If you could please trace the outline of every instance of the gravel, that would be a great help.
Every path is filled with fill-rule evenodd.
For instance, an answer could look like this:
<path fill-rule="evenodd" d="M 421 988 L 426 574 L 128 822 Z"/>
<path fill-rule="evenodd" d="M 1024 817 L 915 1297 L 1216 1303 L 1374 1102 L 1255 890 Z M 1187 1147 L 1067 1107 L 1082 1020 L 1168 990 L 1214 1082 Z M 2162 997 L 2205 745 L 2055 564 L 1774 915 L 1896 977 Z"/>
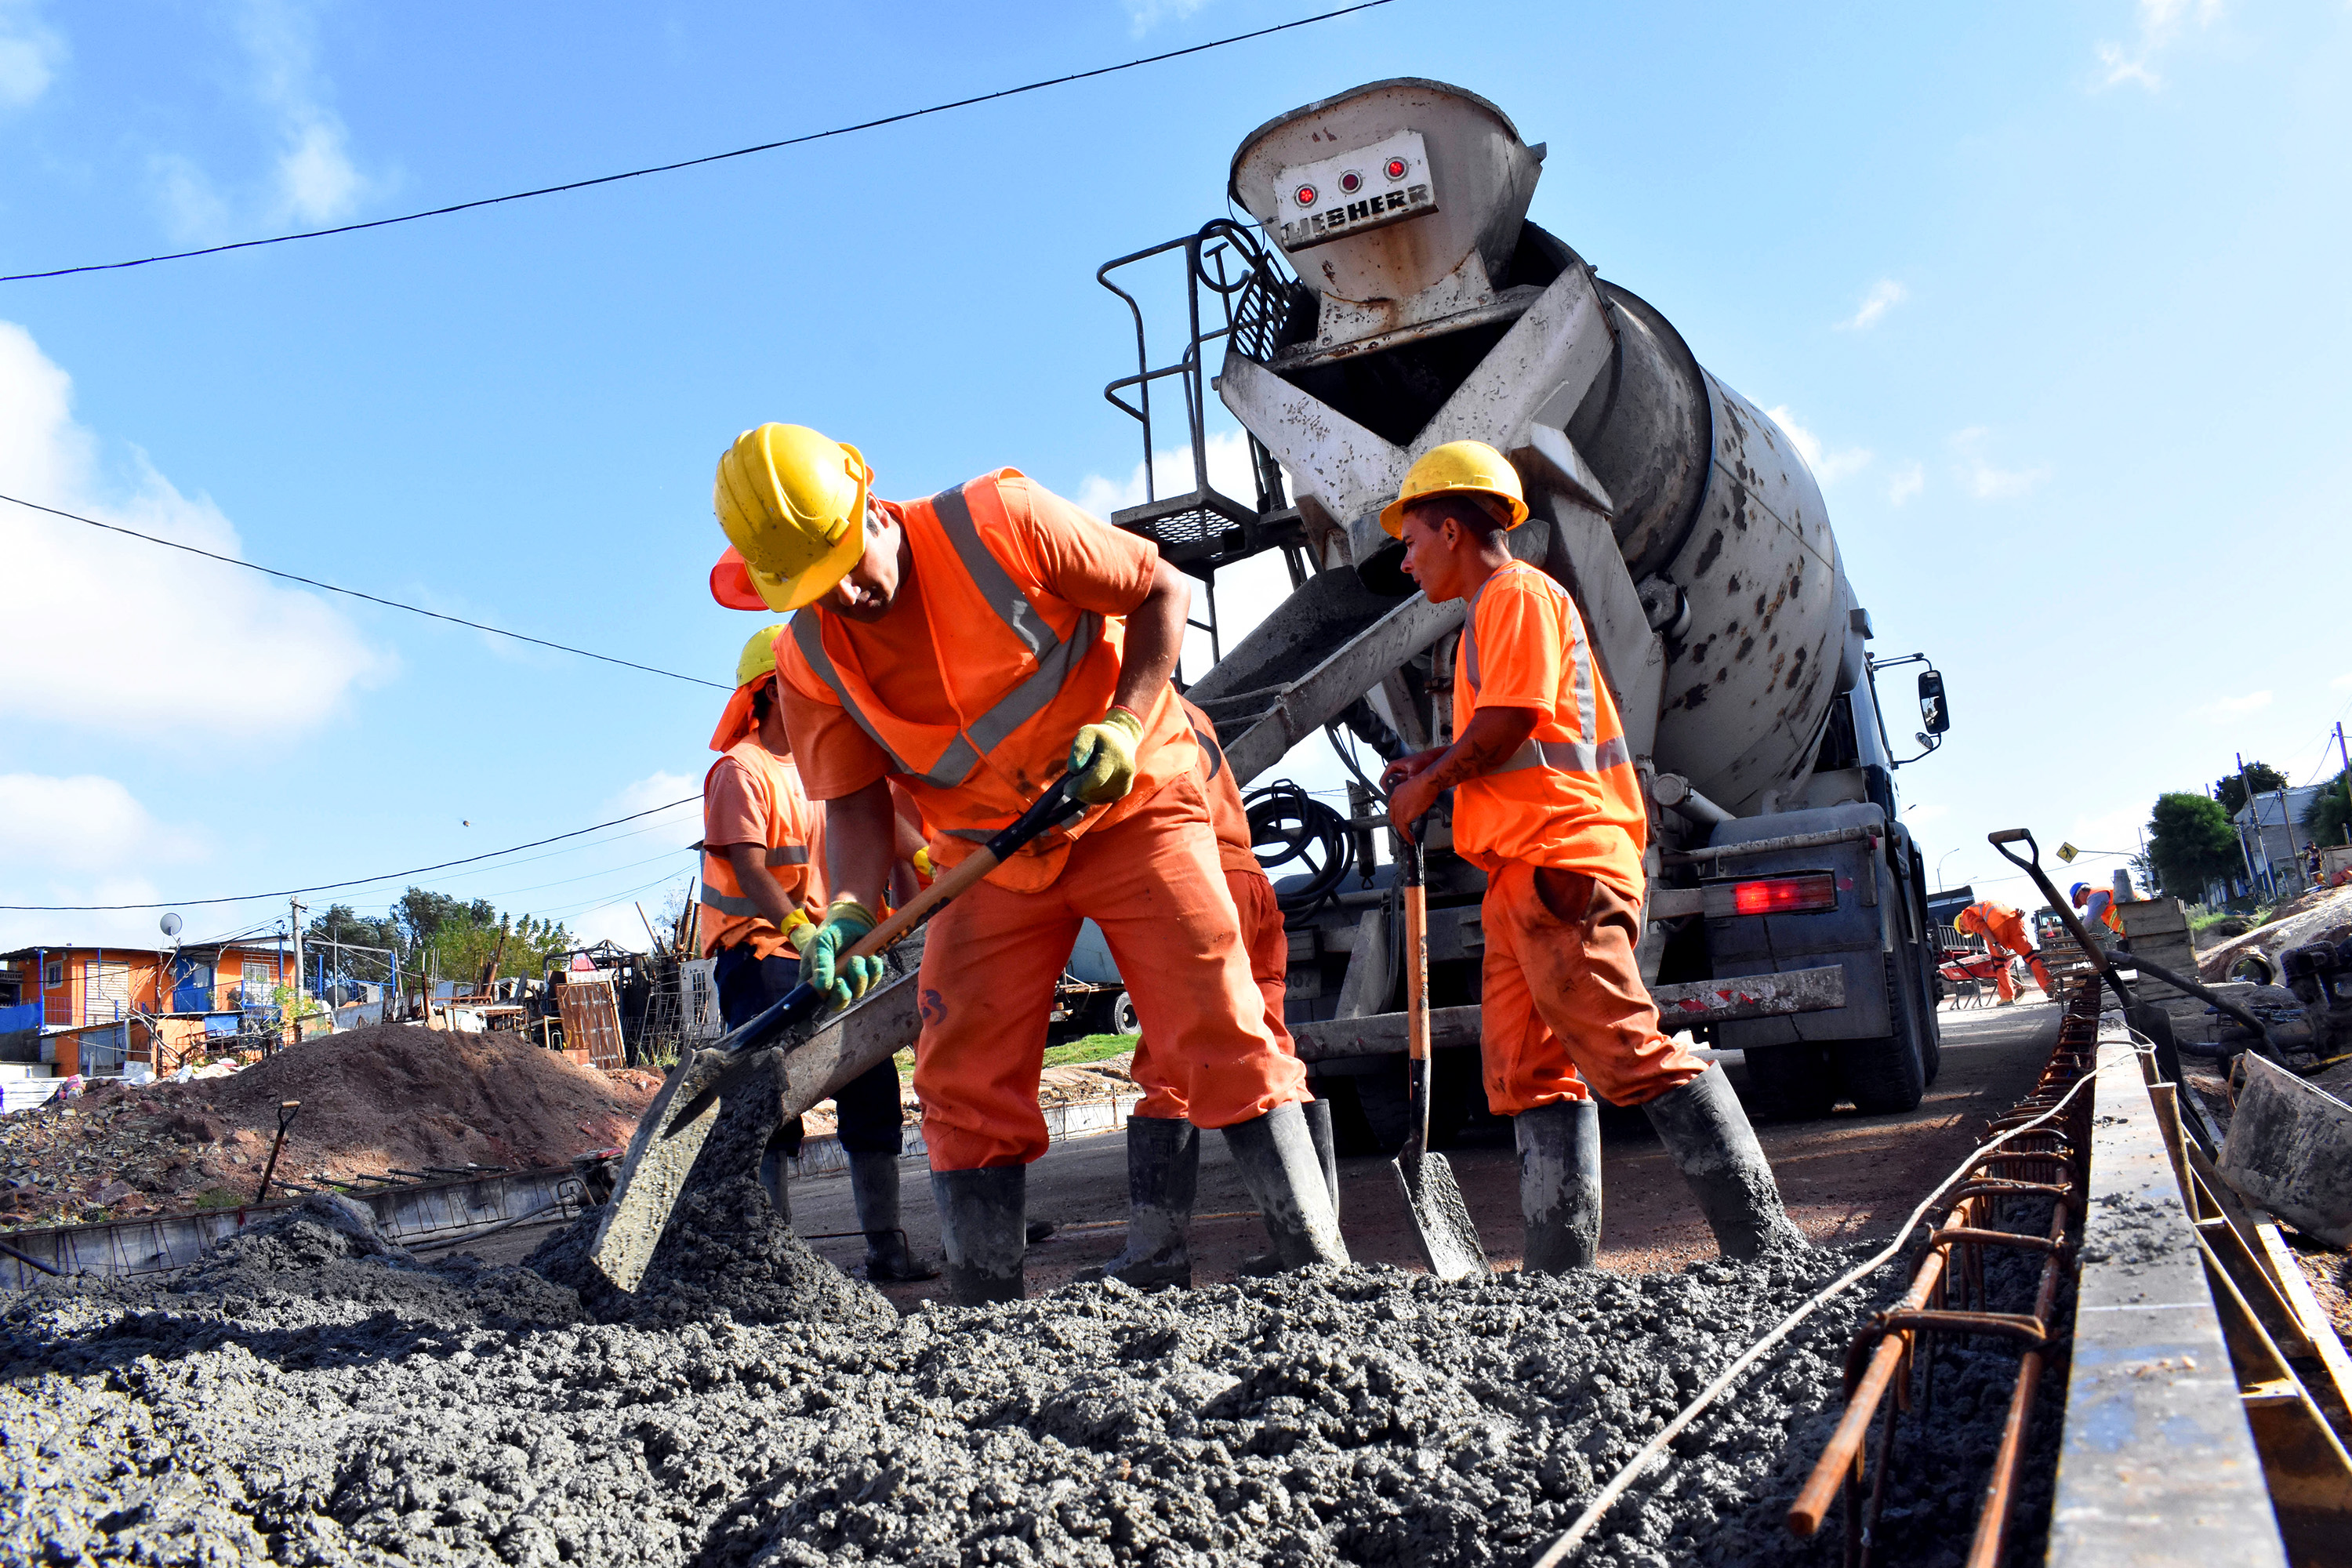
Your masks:
<path fill-rule="evenodd" d="M 638 1299 L 580 1292 L 530 1268 L 410 1262 L 323 1203 L 230 1242 L 163 1286 L 45 1289 L 4 1299 L 0 1348 L 0 1558 L 12 1561 L 709 1563 L 1523 1563 L 1722 1363 L 1856 1257 L 1833 1249 L 1646 1277 L 1510 1275 L 1453 1285 L 1385 1268 L 1329 1270 L 1156 1295 L 1106 1282 L 999 1308 L 895 1313 L 878 1295 L 814 1258 L 756 1199 L 720 1184 L 688 1196 L 704 1231 L 666 1243 Z M 1908 1271 L 1895 1268 L 1819 1315 L 1676 1445 L 1677 1460 L 1620 1503 L 1580 1561 L 1623 1563 L 1836 1562 L 1838 1530 L 1796 1542 L 1779 1521 L 1836 1415 L 1839 1369 L 1855 1325 Z M 1889 1524 L 1928 1562 L 1956 1554 L 2006 1384 L 1990 1355 L 1939 1376 L 1934 1496 L 1900 1500 Z M 535 1259 L 547 1273 L 577 1277 L 579 1237 L 554 1238 Z"/>

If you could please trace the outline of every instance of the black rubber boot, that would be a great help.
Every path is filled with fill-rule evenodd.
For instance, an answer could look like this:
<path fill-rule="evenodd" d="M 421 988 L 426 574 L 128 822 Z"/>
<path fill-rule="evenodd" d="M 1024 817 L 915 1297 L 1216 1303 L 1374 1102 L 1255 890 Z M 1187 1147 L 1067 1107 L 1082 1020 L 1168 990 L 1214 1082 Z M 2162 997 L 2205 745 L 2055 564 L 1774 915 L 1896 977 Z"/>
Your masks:
<path fill-rule="evenodd" d="M 1294 1102 L 1223 1131 L 1236 1164 L 1266 1224 L 1282 1268 L 1291 1269 L 1316 1265 L 1345 1266 L 1349 1259 L 1303 1109 Z"/>
<path fill-rule="evenodd" d="M 879 1152 L 852 1152 L 849 1156 L 849 1176 L 858 1225 L 866 1241 L 866 1273 L 870 1283 L 916 1282 L 939 1277 L 940 1270 L 935 1262 L 917 1256 L 909 1247 L 900 1219 L 900 1173 L 898 1156 Z"/>
<path fill-rule="evenodd" d="M 1724 1070 L 1712 1066 L 1696 1079 L 1642 1107 L 1702 1207 L 1724 1256 L 1750 1260 L 1769 1247 L 1809 1246 L 1785 1214 L 1771 1171 Z"/>
<path fill-rule="evenodd" d="M 1339 1190 L 1329 1100 L 1318 1098 L 1303 1103 L 1302 1110 L 1330 1199 L 1336 1224 L 1339 1210 Z M 1272 1251 L 1249 1256 L 1237 1264 L 1237 1273 L 1245 1277 L 1265 1277 L 1280 1272 L 1283 1267 L 1277 1256 Z"/>
<path fill-rule="evenodd" d="M 1589 1100 L 1557 1101 L 1525 1111 L 1514 1118 L 1525 1240 L 1522 1270 L 1530 1273 L 1561 1273 L 1594 1266 L 1602 1212 L 1601 1143 L 1597 1102 Z"/>
<path fill-rule="evenodd" d="M 1014 1164 L 980 1169 L 931 1173 L 945 1255 L 944 1270 L 952 1300 L 959 1305 L 972 1306 L 1021 1300 L 1024 1296 L 1025 1165 Z"/>
<path fill-rule="evenodd" d="M 1130 1116 L 1126 1126 L 1130 1205 L 1125 1246 L 1118 1255 L 1102 1266 L 1080 1271 L 1080 1281 L 1099 1280 L 1108 1276 L 1137 1288 L 1168 1285 L 1190 1286 L 1192 1275 L 1186 1237 L 1197 1190 L 1199 1135 L 1189 1120 Z"/>

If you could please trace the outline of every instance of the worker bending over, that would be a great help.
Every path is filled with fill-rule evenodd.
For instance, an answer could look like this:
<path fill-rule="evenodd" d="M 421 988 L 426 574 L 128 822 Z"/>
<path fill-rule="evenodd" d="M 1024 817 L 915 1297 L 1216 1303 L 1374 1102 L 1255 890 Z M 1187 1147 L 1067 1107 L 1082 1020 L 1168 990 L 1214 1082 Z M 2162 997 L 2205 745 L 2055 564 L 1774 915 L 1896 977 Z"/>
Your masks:
<path fill-rule="evenodd" d="M 2036 983 L 2047 995 L 2055 994 L 2042 958 L 2028 936 L 2022 914 L 2018 910 L 1987 900 L 1963 908 L 1954 918 L 1954 927 L 1959 932 L 1986 940 L 1990 954 L 2002 961 L 1993 974 L 2000 1005 L 2012 1005 L 2017 999 L 2017 985 L 2011 975 L 2010 958 L 2022 958 L 2028 963 Z"/>
<path fill-rule="evenodd" d="M 1181 1089 L 1147 1029 L 1139 1038 L 1129 1074 L 1145 1092 L 1127 1122 L 1130 1207 L 1125 1247 L 1117 1257 L 1080 1279 L 1111 1276 L 1137 1287 L 1191 1283 L 1188 1229 L 1197 1186 L 1198 1141 Z M 1295 1056 L 1296 1047 L 1284 1019 L 1289 942 L 1273 886 L 1255 856 L 1243 796 L 1206 713 L 1180 698 L 1197 743 L 1196 778 L 1205 798 L 1224 880 L 1239 916 L 1241 939 L 1264 1006 L 1263 1023 L 1281 1051 Z M 1328 1100 L 1310 1100 L 1303 1105 L 1320 1168 L 1337 1212 L 1336 1165 Z M 1243 1273 L 1272 1273 L 1279 1264 L 1279 1253 L 1243 1260 Z"/>
<path fill-rule="evenodd" d="M 715 508 L 732 545 L 712 574 L 720 603 L 796 611 L 778 650 L 787 725 L 811 795 L 824 803 L 831 903 L 803 952 L 801 976 L 845 1003 L 873 983 L 880 963 L 845 954 L 873 927 L 890 858 L 893 779 L 919 806 L 935 861 L 951 866 L 1011 822 L 1067 770 L 1086 816 L 1013 855 L 934 918 L 920 964 L 921 1029 L 915 1069 L 951 1290 L 962 1303 L 1016 1299 L 1023 1293 L 1025 1169 L 1049 1144 L 1036 1094 L 1053 995 L 1083 918 L 1095 919 L 1195 1126 L 1223 1129 L 1287 1268 L 1347 1260 L 1303 1115 L 1305 1071 L 1268 1034 L 1194 769 L 1196 745 L 1171 683 L 1189 604 L 1188 589 L 1147 541 L 1108 528 L 1009 468 L 991 472 L 925 500 L 888 503 L 870 495 L 871 472 L 856 450 L 803 426 L 770 424 L 742 436 L 719 461 Z"/>
<path fill-rule="evenodd" d="M 1454 788 L 1453 847 L 1486 870 L 1480 1038 L 1488 1105 L 1516 1121 L 1528 1270 L 1558 1271 L 1592 1265 L 1601 1224 L 1601 1157 L 1595 1091 L 1617 1105 L 1641 1105 L 1696 1197 L 1724 1253 L 1741 1259 L 1801 1238 L 1785 1215 L 1771 1172 L 1726 1076 L 1664 1037 L 1634 956 L 1643 903 L 1646 816 L 1617 713 L 1570 596 L 1547 574 L 1512 557 L 1505 536 L 1528 516 L 1518 475 L 1493 447 L 1460 440 L 1437 447 L 1412 465 L 1381 524 L 1406 543 L 1404 567 L 1432 602 L 1467 600 L 1453 695 L 1455 742 L 1397 760 L 1384 772 L 1392 828 L 1410 840 L 1444 790 Z"/>
<path fill-rule="evenodd" d="M 2086 930 L 2103 923 L 2117 939 L 2126 936 L 2126 928 L 2116 904 L 2115 895 L 2107 889 L 2094 888 L 2086 882 L 2076 882 L 2070 889 L 2070 900 L 2074 908 L 2081 913 Z"/>
<path fill-rule="evenodd" d="M 723 1020 L 730 1030 L 746 1024 L 789 992 L 799 980 L 801 950 L 825 910 L 822 817 L 807 799 L 793 757 L 776 687 L 775 637 L 781 623 L 754 633 L 739 657 L 736 689 L 709 742 L 721 755 L 706 774 L 698 921 L 703 956 L 716 958 L 714 975 Z M 898 1167 L 902 1139 L 899 1086 L 894 1064 L 886 1059 L 836 1092 L 838 1139 L 847 1157 L 859 1227 L 866 1238 L 866 1276 L 877 1282 L 931 1279 L 939 1270 L 909 1254 L 900 1220 Z M 782 1127 L 761 1162 L 761 1177 L 781 1212 L 790 1215 L 781 1162 L 798 1153 L 803 1131 L 797 1115 Z"/>

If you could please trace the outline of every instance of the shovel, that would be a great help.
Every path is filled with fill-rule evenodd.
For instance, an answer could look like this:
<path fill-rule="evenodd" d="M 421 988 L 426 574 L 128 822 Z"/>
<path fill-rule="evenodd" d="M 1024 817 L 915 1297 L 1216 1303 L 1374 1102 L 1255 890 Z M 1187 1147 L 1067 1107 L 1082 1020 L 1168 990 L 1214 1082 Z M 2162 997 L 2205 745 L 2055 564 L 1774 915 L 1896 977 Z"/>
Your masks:
<path fill-rule="evenodd" d="M 756 1077 L 764 1051 L 792 1049 L 804 1043 L 824 1009 L 822 994 L 804 982 L 753 1018 L 678 1065 L 641 1119 L 621 1164 L 612 1195 L 603 1206 L 589 1252 L 590 1260 L 619 1289 L 633 1292 L 639 1284 L 725 1100 Z M 1081 815 L 1087 807 L 1071 794 L 1072 781 L 1065 774 L 1019 817 L 852 946 L 845 956 L 866 958 L 879 954 L 1030 842 Z"/>
<path fill-rule="evenodd" d="M 1416 1241 L 1430 1272 L 1440 1279 L 1455 1280 L 1493 1271 L 1447 1159 L 1427 1150 L 1431 1088 L 1430 1028 L 1427 991 L 1427 928 L 1422 837 L 1426 820 L 1415 824 L 1412 841 L 1400 845 L 1405 921 L 1404 957 L 1409 1052 L 1408 1137 L 1391 1167 L 1406 1205 Z"/>

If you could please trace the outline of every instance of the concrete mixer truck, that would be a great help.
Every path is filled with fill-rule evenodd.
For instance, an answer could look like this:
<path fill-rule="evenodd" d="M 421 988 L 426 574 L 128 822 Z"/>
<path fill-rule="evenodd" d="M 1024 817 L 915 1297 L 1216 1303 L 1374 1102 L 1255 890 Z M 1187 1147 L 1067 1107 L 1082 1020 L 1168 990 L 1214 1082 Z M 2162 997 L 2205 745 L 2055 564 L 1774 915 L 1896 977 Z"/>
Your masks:
<path fill-rule="evenodd" d="M 1948 725 L 1940 676 L 1922 656 L 1874 660 L 1870 617 L 1847 579 L 1817 484 L 1784 430 L 1702 366 L 1664 315 L 1525 217 L 1545 158 L 1493 103 L 1433 80 L 1378 81 L 1276 117 L 1249 135 L 1233 160 L 1228 195 L 1245 214 L 1105 265 L 1098 277 L 1134 313 L 1138 365 L 1106 395 L 1143 424 L 1147 499 L 1113 515 L 1205 584 L 1195 606 L 1216 658 L 1190 687 L 1245 784 L 1319 731 L 1386 756 L 1446 741 L 1461 604 L 1432 605 L 1413 590 L 1376 517 L 1420 452 L 1473 437 L 1508 453 L 1526 480 L 1533 515 L 1509 542 L 1573 594 L 1622 717 L 1652 811 L 1642 966 L 1667 1023 L 1744 1053 L 1750 1097 L 1764 1114 L 1805 1118 L 1848 1100 L 1870 1113 L 1910 1110 L 1938 1067 L 1937 954 L 1922 856 L 1898 815 L 1895 770 L 1934 751 Z M 1286 1009 L 1303 1057 L 1352 1144 L 1392 1144 L 1402 1136 L 1401 925 L 1368 762 L 1344 811 L 1291 785 L 1258 790 L 1253 828 L 1285 900 L 1292 944 Z M 1432 830 L 1429 937 L 1439 1122 L 1482 1110 L 1476 1053 L 1482 872 L 1448 852 L 1443 822 Z M 1218 573 L 1278 550 L 1294 591 L 1230 649 L 1215 626 Z M 1142 298 L 1152 273 L 1182 267 L 1183 342 L 1156 364 Z M 1916 664 L 1917 755 L 1894 757 L 1875 675 Z M 1210 476 L 1209 395 L 1246 431 L 1251 479 L 1221 489 Z M 1159 475 L 1182 447 L 1192 479 L 1162 494 Z"/>

